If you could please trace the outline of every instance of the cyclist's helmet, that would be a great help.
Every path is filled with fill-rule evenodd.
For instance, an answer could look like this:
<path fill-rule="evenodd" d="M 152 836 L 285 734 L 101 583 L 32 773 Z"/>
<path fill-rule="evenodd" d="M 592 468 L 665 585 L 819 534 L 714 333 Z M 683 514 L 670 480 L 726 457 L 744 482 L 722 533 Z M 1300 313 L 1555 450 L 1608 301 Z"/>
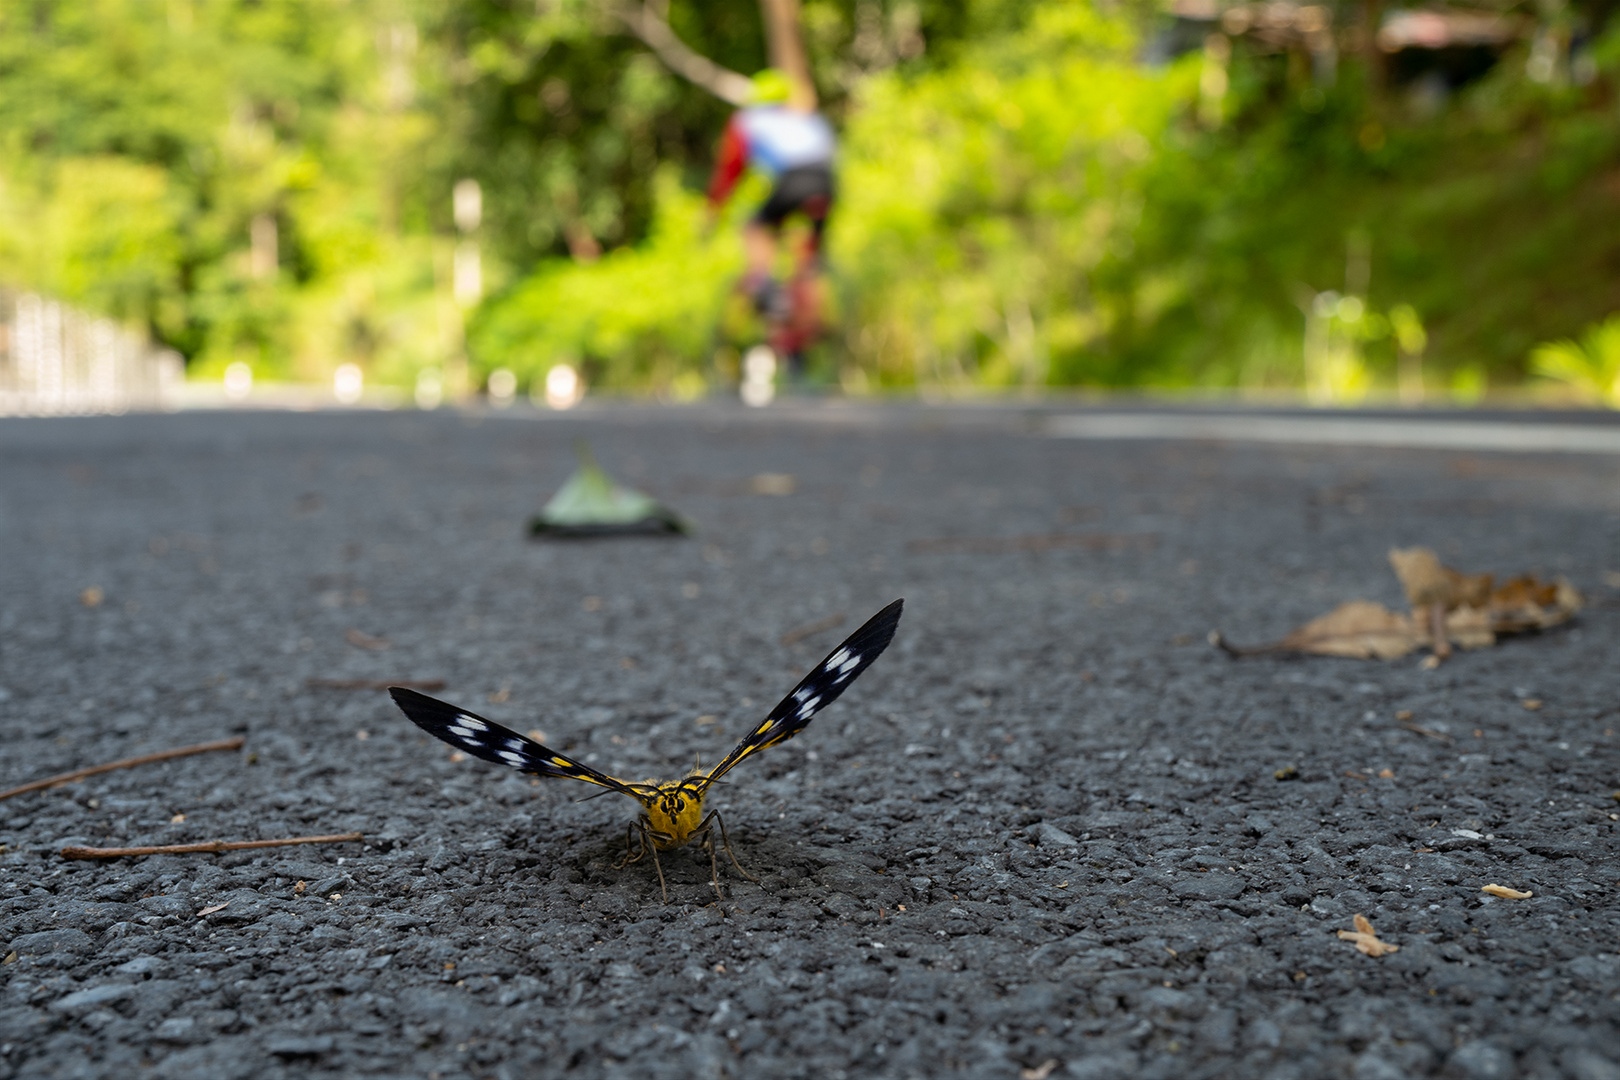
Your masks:
<path fill-rule="evenodd" d="M 792 85 L 787 75 L 779 69 L 765 68 L 751 78 L 751 87 L 747 102 L 751 106 L 782 104 L 787 103 L 792 96 Z"/>

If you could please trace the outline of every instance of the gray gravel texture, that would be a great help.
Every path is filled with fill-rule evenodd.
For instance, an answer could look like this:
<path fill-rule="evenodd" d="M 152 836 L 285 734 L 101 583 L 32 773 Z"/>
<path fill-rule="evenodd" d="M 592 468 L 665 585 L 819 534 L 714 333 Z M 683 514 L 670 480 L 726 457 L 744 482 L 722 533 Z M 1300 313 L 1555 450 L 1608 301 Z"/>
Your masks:
<path fill-rule="evenodd" d="M 1297 1077 L 1620 1078 L 1620 861 L 1614 852 L 1620 693 L 1620 471 L 1614 458 L 1066 441 L 1040 437 L 1019 411 L 805 407 L 771 410 L 611 408 L 565 416 L 260 413 L 0 421 L 0 787 L 141 752 L 244 733 L 246 748 L 137 768 L 0 803 L 0 1077 L 478 1077 Z M 650 863 L 615 870 L 631 803 L 452 756 L 409 724 L 380 690 L 317 689 L 310 678 L 448 680 L 437 692 L 621 777 L 671 777 L 719 756 L 851 628 L 899 595 L 907 612 L 889 652 L 800 736 L 743 764 L 714 798 L 753 885 L 721 863 L 728 899 L 716 903 L 700 853 L 665 856 L 673 903 L 663 905 Z M 1324 659 L 1227 659 L 1204 641 L 1213 626 L 1239 641 L 1267 639 L 1354 596 L 1401 604 L 1385 550 L 1425 542 L 1462 569 L 1567 574 L 1592 601 L 1574 627 L 1455 657 L 1442 667 Z M 535 543 L 523 525 L 570 472 L 581 435 L 608 469 L 691 517 L 696 538 Z M 256 838 L 363 830 L 364 843 L 77 864 L 55 854 L 65 842 L 116 845 Z M 1401 951 L 1375 960 L 1335 937 L 1358 912 Z M 984 539 L 1074 533 L 1115 539 L 1025 551 Z M 753 494 L 752 476 L 792 473 L 792 495 Z M 783 634 L 841 613 L 844 623 L 784 647 Z M 1488 882 L 1535 892 L 1527 901 L 1487 897 Z M 1398 710 L 1445 739 L 1401 729 Z"/>

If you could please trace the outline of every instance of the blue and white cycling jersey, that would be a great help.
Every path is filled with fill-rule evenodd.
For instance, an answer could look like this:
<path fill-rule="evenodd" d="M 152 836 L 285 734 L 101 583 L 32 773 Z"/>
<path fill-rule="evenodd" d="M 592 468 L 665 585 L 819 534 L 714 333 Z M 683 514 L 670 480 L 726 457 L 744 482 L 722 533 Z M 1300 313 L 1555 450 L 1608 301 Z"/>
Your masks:
<path fill-rule="evenodd" d="M 821 115 L 794 110 L 780 105 L 743 108 L 734 118 L 745 142 L 749 163 L 774 178 L 791 169 L 804 166 L 831 165 L 837 143 L 831 127 Z"/>

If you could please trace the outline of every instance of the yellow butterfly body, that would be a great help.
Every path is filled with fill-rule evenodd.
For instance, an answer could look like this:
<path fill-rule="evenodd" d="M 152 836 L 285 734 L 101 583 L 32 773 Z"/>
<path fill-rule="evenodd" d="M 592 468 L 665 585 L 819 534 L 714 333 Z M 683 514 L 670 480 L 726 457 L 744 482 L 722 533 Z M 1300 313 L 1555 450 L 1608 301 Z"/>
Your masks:
<path fill-rule="evenodd" d="M 697 771 L 680 781 L 663 783 L 649 782 L 648 786 L 653 788 L 653 793 L 644 800 L 642 820 L 653 844 L 662 851 L 685 846 L 702 827 L 704 794 L 708 775 L 706 771 Z"/>

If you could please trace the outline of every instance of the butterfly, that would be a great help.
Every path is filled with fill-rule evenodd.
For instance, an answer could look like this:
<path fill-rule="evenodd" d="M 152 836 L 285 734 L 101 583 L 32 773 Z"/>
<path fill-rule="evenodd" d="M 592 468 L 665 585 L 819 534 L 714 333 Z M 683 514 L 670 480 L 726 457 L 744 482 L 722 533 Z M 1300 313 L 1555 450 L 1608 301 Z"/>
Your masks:
<path fill-rule="evenodd" d="M 798 735 L 819 711 L 834 702 L 883 651 L 895 635 L 904 602 L 897 599 L 857 629 L 801 680 L 725 758 L 709 769 L 697 768 L 680 780 L 629 782 L 617 779 L 554 751 L 536 741 L 464 709 L 404 687 L 389 687 L 391 698 L 416 725 L 442 741 L 483 760 L 510 766 L 530 775 L 575 779 L 634 798 L 641 806 L 640 816 L 627 827 L 625 856 L 618 865 L 622 868 L 651 854 L 666 903 L 669 897 L 657 852 L 678 848 L 697 839 L 710 854 L 712 884 L 722 898 L 713 833 L 718 830 L 722 846 L 741 875 L 757 881 L 737 862 L 718 811 L 703 812 L 707 789 L 750 755 Z"/>

